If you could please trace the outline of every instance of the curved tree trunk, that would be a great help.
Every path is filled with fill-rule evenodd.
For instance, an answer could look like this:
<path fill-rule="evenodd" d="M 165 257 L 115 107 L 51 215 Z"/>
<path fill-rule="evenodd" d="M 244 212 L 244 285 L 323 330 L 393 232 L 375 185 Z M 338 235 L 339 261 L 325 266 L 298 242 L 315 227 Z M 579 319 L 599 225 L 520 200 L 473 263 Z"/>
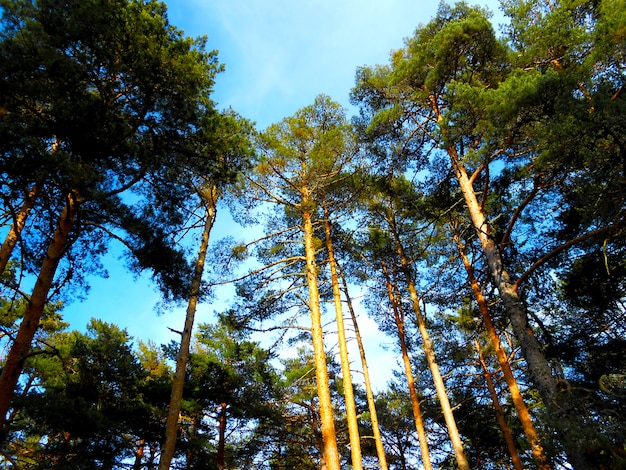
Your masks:
<path fill-rule="evenodd" d="M 197 259 L 193 275 L 184 327 L 181 337 L 181 342 L 176 361 L 176 366 L 166 424 L 165 438 L 159 463 L 159 470 L 169 470 L 175 450 L 185 377 L 186 367 L 188 361 L 193 328 L 206 256 L 208 249 L 210 235 L 216 216 L 217 192 L 216 186 L 212 185 L 199 194 L 206 208 L 206 217 Z"/>
<path fill-rule="evenodd" d="M 535 428 L 531 417 L 516 380 L 513 374 L 507 355 L 502 346 L 491 317 L 486 300 L 475 276 L 472 265 L 466 254 L 465 249 L 458 233 L 454 233 L 453 237 L 456 244 L 473 292 L 479 307 L 480 312 L 501 368 L 519 418 L 527 438 L 531 446 L 533 456 L 537 463 L 540 470 L 549 470 L 550 466 Z"/>
<path fill-rule="evenodd" d="M 353 308 L 351 299 L 348 293 L 348 288 L 345 276 L 341 273 L 342 282 L 347 302 L 354 328 L 362 365 L 368 407 L 377 454 L 379 462 L 380 470 L 388 470 L 385 452 L 381 435 L 372 387 L 365 352 L 361 335 L 359 329 L 356 315 Z"/>
<path fill-rule="evenodd" d="M 69 234 L 73 227 L 79 204 L 79 196 L 73 192 L 67 195 L 66 203 L 42 264 L 39 275 L 34 287 L 16 337 L 10 350 L 0 376 L 0 426 L 4 439 L 5 433 L 6 417 L 14 394 L 15 388 L 24 365 L 46 304 L 48 295 L 53 283 L 58 265 L 65 253 L 69 242 Z"/>
<path fill-rule="evenodd" d="M 311 330 L 315 365 L 317 388 L 320 410 L 321 430 L 324 448 L 321 465 L 322 470 L 340 470 L 340 461 L 336 438 L 333 408 L 331 399 L 321 320 L 321 312 L 319 298 L 318 277 L 318 269 L 315 260 L 315 250 L 313 240 L 312 214 L 306 210 L 302 215 L 305 254 L 306 262 L 306 277 L 309 290 L 309 304 L 312 326 Z M 307 200 L 303 200 L 302 206 L 306 206 Z"/>
<path fill-rule="evenodd" d="M 20 209 L 13 217 L 13 222 L 9 231 L 0 249 L 0 274 L 2 274 L 5 270 L 14 248 L 20 238 L 29 213 L 33 207 L 41 189 L 40 184 L 35 184 L 27 193 Z"/>
<path fill-rule="evenodd" d="M 352 468 L 355 470 L 362 470 L 362 461 L 360 439 L 351 373 L 344 322 L 337 268 L 332 241 L 332 237 L 330 220 L 330 216 L 327 205 L 324 203 L 324 214 L 325 218 L 324 223 L 327 250 L 331 275 L 331 280 L 336 317 L 338 334 L 338 339 L 343 380 L 344 395 L 346 404 L 346 414 L 350 444 Z"/>
<path fill-rule="evenodd" d="M 533 384 L 553 418 L 552 422 L 562 441 L 570 463 L 577 470 L 598 468 L 584 451 L 587 446 L 583 439 L 574 437 L 580 435 L 579 430 L 584 427 L 584 420 L 572 401 L 568 400 L 570 393 L 561 393 L 548 361 L 543 353 L 542 347 L 530 327 L 524 306 L 506 269 L 481 206 L 478 201 L 471 182 L 462 164 L 454 147 L 450 147 L 447 151 L 475 230 L 486 258 L 494 283 L 497 288 L 515 336 L 521 348 Z"/>
<path fill-rule="evenodd" d="M 406 340 L 404 314 L 401 310 L 398 299 L 397 291 L 389 273 L 386 264 L 382 261 L 382 270 L 385 275 L 388 295 L 393 311 L 401 352 L 402 359 L 407 380 L 414 420 L 419 441 L 422 458 L 422 463 L 425 470 L 432 470 L 432 466 L 427 438 L 414 378 Z"/>

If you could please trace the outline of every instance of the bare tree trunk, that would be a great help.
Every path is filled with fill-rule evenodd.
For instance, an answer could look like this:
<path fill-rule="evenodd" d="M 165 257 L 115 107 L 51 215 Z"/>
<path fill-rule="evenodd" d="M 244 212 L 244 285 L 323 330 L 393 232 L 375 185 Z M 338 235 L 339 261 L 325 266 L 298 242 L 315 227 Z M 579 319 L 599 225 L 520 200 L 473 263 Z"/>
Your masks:
<path fill-rule="evenodd" d="M 319 290 L 317 278 L 317 265 L 315 261 L 315 249 L 313 243 L 313 231 L 311 213 L 305 212 L 303 216 L 303 227 L 305 246 L 306 274 L 309 291 L 309 305 L 312 323 L 312 338 L 314 353 L 314 361 L 316 372 L 317 391 L 320 409 L 321 432 L 324 449 L 321 468 L 325 470 L 340 470 L 340 463 L 334 421 L 334 416 L 330 393 L 329 382 L 321 321 L 321 311 L 319 301 Z"/>
<path fill-rule="evenodd" d="M 203 230 L 201 242 L 192 280 L 184 328 L 181 337 L 181 342 L 176 361 L 176 366 L 166 424 L 165 438 L 159 462 L 159 470 L 169 470 L 174 454 L 178 430 L 178 424 L 181 407 L 186 368 L 189 356 L 192 333 L 206 257 L 208 249 L 210 234 L 216 217 L 217 189 L 214 184 L 201 191 L 200 196 L 206 208 L 205 224 Z"/>
<path fill-rule="evenodd" d="M 496 418 L 501 429 L 510 455 L 515 469 L 518 470 L 523 470 L 523 466 L 511 431 L 506 421 L 504 410 L 500 404 L 497 391 L 493 382 L 491 374 L 488 369 L 478 340 L 475 340 L 475 344 L 479 357 L 479 362 L 483 371 L 483 375 L 487 384 L 487 387 L 490 393 L 496 416 Z"/>
<path fill-rule="evenodd" d="M 443 415 L 447 426 L 448 432 L 458 465 L 461 470 L 469 470 L 469 465 L 463 449 L 463 445 L 450 404 L 446 389 L 438 367 L 433 346 L 426 326 L 426 322 L 419 303 L 419 299 L 415 285 L 411 274 L 412 270 L 404 253 L 403 247 L 395 226 L 393 219 L 390 221 L 396 245 L 396 250 L 400 260 L 402 268 L 405 274 L 407 284 L 411 300 L 419 331 L 422 338 L 423 346 L 429 368 L 431 372 L 437 396 L 439 400 Z"/>
<path fill-rule="evenodd" d="M 6 417 L 14 394 L 15 388 L 27 357 L 47 301 L 48 294 L 51 288 L 58 265 L 65 253 L 69 242 L 69 234 L 73 226 L 78 209 L 79 202 L 77 193 L 69 193 L 66 203 L 42 264 L 39 275 L 34 287 L 16 337 L 9 352 L 0 377 L 0 426 L 3 438 L 5 434 Z"/>
<path fill-rule="evenodd" d="M 326 355 L 324 346 L 319 297 L 318 277 L 318 269 L 315 259 L 315 251 L 313 239 L 312 213 L 305 211 L 302 216 L 306 264 L 306 277 L 309 290 L 309 306 L 312 324 L 311 328 L 318 397 L 320 409 L 321 430 L 324 449 L 322 456 L 321 469 L 326 470 L 340 470 L 340 459 L 337 444 L 333 409 L 330 392 Z M 306 200 L 301 205 L 306 206 Z"/>
<path fill-rule="evenodd" d="M 342 372 L 347 421 L 350 445 L 352 468 L 355 470 L 362 470 L 362 461 L 360 439 L 351 373 L 344 322 L 337 267 L 334 253 L 328 207 L 324 203 L 324 213 L 325 219 L 324 223 L 326 239 L 326 244 L 331 274 L 331 280 L 336 317 L 338 334 L 338 339 Z"/>
<path fill-rule="evenodd" d="M 22 231 L 26 222 L 29 213 L 33 207 L 41 189 L 40 185 L 36 183 L 27 193 L 20 209 L 13 217 L 13 222 L 9 231 L 0 249 L 0 274 L 4 272 L 8 262 L 11 257 L 13 250 L 21 236 Z"/>
<path fill-rule="evenodd" d="M 372 387 L 364 347 L 357 320 L 349 293 L 347 283 L 345 276 L 341 272 L 341 275 L 344 291 L 354 327 L 355 333 L 361 360 L 369 412 L 376 449 L 379 462 L 380 470 L 388 470 L 385 452 L 381 435 Z"/>
<path fill-rule="evenodd" d="M 527 438 L 531 446 L 533 456 L 537 463 L 540 470 L 549 470 L 550 466 L 535 428 L 533 422 L 516 380 L 513 374 L 507 355 L 502 346 L 491 317 L 486 300 L 475 276 L 473 268 L 471 263 L 467 256 L 465 249 L 458 233 L 454 233 L 453 237 L 457 246 L 460 256 L 468 276 L 469 281 L 490 339 L 510 392 L 512 400 Z"/>
<path fill-rule="evenodd" d="M 404 314 L 399 303 L 399 297 L 397 293 L 397 288 L 389 273 L 387 266 L 383 260 L 382 265 L 382 269 L 385 276 L 389 300 L 392 307 L 399 342 L 400 346 L 402 359 L 407 380 L 415 425 L 418 436 L 422 458 L 422 463 L 425 470 L 432 470 L 432 464 L 430 458 L 428 442 L 415 382 L 411 363 L 406 342 L 406 338 L 404 318 Z"/>

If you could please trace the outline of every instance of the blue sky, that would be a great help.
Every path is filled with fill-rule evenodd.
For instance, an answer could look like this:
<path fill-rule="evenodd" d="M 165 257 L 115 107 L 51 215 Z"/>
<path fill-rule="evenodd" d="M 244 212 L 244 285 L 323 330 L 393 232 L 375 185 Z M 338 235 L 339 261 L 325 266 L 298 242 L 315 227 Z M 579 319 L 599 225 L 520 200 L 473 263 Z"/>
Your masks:
<path fill-rule="evenodd" d="M 190 36 L 208 35 L 208 48 L 219 50 L 219 59 L 227 68 L 218 78 L 213 97 L 221 108 L 231 107 L 241 115 L 255 122 L 262 129 L 312 103 L 316 95 L 324 93 L 350 109 L 348 99 L 358 66 L 388 63 L 390 52 L 403 46 L 403 39 L 411 35 L 420 23 L 426 23 L 435 13 L 439 3 L 413 0 L 168 0 L 169 21 Z M 182 329 L 184 308 L 158 316 L 155 308 L 159 298 L 147 275 L 137 278 L 126 272 L 115 247 L 105 263 L 112 275 L 107 279 L 91 279 L 92 287 L 83 302 L 75 301 L 65 309 L 65 316 L 73 328 L 83 329 L 91 317 L 97 317 L 125 328 L 135 339 L 152 340 L 158 344 L 175 338 L 167 328 Z M 238 230 L 221 211 L 212 238 L 216 239 Z M 361 326 L 374 348 L 384 341 L 373 325 L 364 318 Z M 211 321 L 213 305 L 200 305 L 196 323 Z M 488 7 L 495 13 L 494 24 L 502 23 L 496 0 L 473 2 Z M 380 367 L 372 366 L 390 373 L 390 363 L 380 354 Z"/>

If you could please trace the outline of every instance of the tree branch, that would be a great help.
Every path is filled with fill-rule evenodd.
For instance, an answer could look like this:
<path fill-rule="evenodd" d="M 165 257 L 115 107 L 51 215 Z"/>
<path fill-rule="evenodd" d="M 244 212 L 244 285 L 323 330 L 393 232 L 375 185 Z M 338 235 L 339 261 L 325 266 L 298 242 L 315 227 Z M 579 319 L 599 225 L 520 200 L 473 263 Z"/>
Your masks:
<path fill-rule="evenodd" d="M 615 230 L 617 230 L 624 227 L 624 223 L 619 223 L 613 224 L 592 231 L 579 236 L 557 247 L 537 260 L 533 265 L 522 274 L 515 284 L 514 289 L 516 293 L 520 286 L 533 272 L 544 264 L 549 260 L 565 250 L 581 242 L 598 235 Z"/>

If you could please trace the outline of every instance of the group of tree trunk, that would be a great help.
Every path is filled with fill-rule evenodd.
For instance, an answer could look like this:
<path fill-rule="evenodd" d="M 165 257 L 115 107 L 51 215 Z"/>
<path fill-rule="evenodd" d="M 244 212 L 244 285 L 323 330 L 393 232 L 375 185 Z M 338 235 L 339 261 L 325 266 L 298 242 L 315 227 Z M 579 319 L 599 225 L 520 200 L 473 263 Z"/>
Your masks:
<path fill-rule="evenodd" d="M 508 23 L 497 35 L 486 10 L 463 3 L 445 5 L 391 54 L 389 64 L 358 68 L 350 99 L 360 112 L 350 122 L 343 107 L 326 95 L 260 133 L 233 111 L 218 112 L 209 98 L 215 76 L 221 69 L 215 54 L 168 23 L 164 4 L 149 0 L 61 1 L 0 0 L 0 171 L 5 239 L 0 252 L 3 367 L 0 376 L 0 456 L 15 468 L 258 468 L 283 469 L 540 468 L 608 469 L 626 467 L 626 311 L 626 3 L 622 0 L 575 1 L 501 0 Z M 151 271 L 166 300 L 188 304 L 178 343 L 132 345 L 124 330 L 94 319 L 85 333 L 66 330 L 61 307 L 85 288 L 89 275 L 107 273 L 102 261 L 110 241 L 124 245 L 131 269 Z M 395 345 L 398 361 L 393 382 L 374 384 L 358 322 L 366 313 Z M 236 296 L 214 324 L 193 325 L 197 308 L 227 283 L 235 284 Z M 256 238 L 210 242 L 218 208 L 225 209 Z"/>

